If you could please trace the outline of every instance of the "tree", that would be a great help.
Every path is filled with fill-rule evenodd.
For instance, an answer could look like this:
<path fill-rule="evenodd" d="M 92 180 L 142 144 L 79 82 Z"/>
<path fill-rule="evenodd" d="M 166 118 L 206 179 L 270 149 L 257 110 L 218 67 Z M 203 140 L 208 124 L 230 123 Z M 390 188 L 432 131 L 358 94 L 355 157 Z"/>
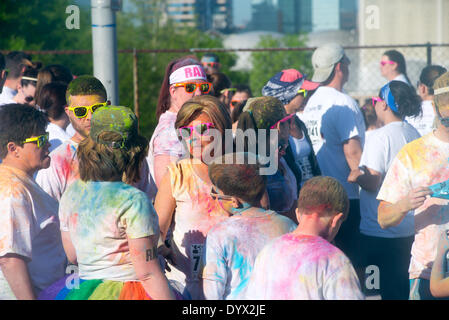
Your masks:
<path fill-rule="evenodd" d="M 251 53 L 251 60 L 253 68 L 251 69 L 249 77 L 249 82 L 255 96 L 261 95 L 261 90 L 271 77 L 282 70 L 291 68 L 299 70 L 302 73 L 311 75 L 313 70 L 311 63 L 311 51 L 266 51 L 260 52 L 259 51 Z M 303 33 L 299 35 L 287 35 L 279 39 L 275 39 L 270 35 L 261 37 L 261 39 L 256 48 L 302 48 L 306 47 L 306 37 Z"/>

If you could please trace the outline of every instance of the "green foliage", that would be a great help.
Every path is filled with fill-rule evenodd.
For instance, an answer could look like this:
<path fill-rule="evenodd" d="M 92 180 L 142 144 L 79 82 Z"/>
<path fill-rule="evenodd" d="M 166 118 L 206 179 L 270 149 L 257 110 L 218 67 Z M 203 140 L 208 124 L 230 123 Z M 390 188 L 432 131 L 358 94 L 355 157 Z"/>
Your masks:
<path fill-rule="evenodd" d="M 138 53 L 139 100 L 140 126 L 142 134 L 149 138 L 156 125 L 155 110 L 166 66 L 172 59 L 195 53 L 199 60 L 203 54 L 194 50 L 202 48 L 223 48 L 223 42 L 220 35 L 205 33 L 193 28 L 180 28 L 166 22 L 162 14 L 163 0 L 128 0 L 136 10 L 117 12 L 117 31 L 118 49 L 179 49 L 192 48 L 191 53 Z M 0 5 L 0 50 L 92 50 L 90 7 L 80 6 L 80 29 L 67 30 L 65 23 L 67 18 L 66 7 L 73 4 L 73 0 L 38 0 L 34 1 L 12 0 L 1 0 Z M 229 52 L 216 52 L 222 65 L 222 72 L 228 75 L 234 84 L 250 84 L 255 95 L 260 95 L 261 89 L 271 76 L 284 68 L 296 68 L 310 75 L 310 52 L 284 51 L 282 52 L 258 52 L 251 54 L 254 67 L 250 72 L 230 71 L 236 62 L 237 55 Z M 81 54 L 43 55 L 33 55 L 33 61 L 41 61 L 44 65 L 53 64 L 61 64 L 66 66 L 76 75 L 93 74 L 92 54 Z M 119 77 L 119 97 L 121 105 L 134 108 L 133 85 L 133 57 L 131 53 L 122 53 L 118 55 Z M 305 37 L 287 36 L 279 40 L 267 36 L 259 43 L 259 47 L 304 47 Z"/>
<path fill-rule="evenodd" d="M 302 73 L 311 76 L 313 72 L 311 64 L 311 51 L 265 51 L 261 52 L 252 52 L 251 56 L 252 68 L 249 75 L 249 83 L 255 96 L 260 96 L 263 87 L 271 77 L 282 70 L 293 68 L 298 70 Z M 306 47 L 306 36 L 302 34 L 300 35 L 287 35 L 279 39 L 274 38 L 271 35 L 263 36 L 257 46 L 257 48 L 301 48 Z"/>
<path fill-rule="evenodd" d="M 117 29 L 118 45 L 119 49 L 179 49 L 192 48 L 192 53 L 138 53 L 139 111 L 140 129 L 143 135 L 150 137 L 157 123 L 155 115 L 159 92 L 167 64 L 173 59 L 188 55 L 195 55 L 199 60 L 203 54 L 199 52 L 195 54 L 195 49 L 206 48 L 223 48 L 223 41 L 219 35 L 205 33 L 193 28 L 177 28 L 169 22 L 165 24 L 160 23 L 161 19 L 157 9 L 161 1 L 132 0 L 137 10 L 129 13 L 119 13 L 118 18 Z M 119 54 L 119 90 L 120 104 L 132 107 L 134 103 L 133 92 L 133 60 L 131 54 Z M 233 82 L 242 78 L 241 74 L 237 72 L 231 72 L 230 68 L 235 65 L 237 57 L 235 53 L 221 52 L 216 52 L 222 65 L 222 71 L 232 78 Z"/>
<path fill-rule="evenodd" d="M 74 3 L 69 0 L 54 0 L 50 1 L 46 0 L 31 1 L 13 0 L 2 0 L 0 3 L 0 28 L 2 36 L 0 38 L 0 49 L 9 51 L 14 50 L 91 50 L 91 33 L 90 12 L 87 8 L 80 7 L 80 30 L 74 29 L 70 30 L 66 28 L 66 20 L 69 15 L 66 12 L 66 7 Z M 92 55 L 33 55 L 33 61 L 41 61 L 44 65 L 57 63 L 65 65 L 71 69 L 72 73 L 77 75 L 82 74 L 92 74 Z"/>

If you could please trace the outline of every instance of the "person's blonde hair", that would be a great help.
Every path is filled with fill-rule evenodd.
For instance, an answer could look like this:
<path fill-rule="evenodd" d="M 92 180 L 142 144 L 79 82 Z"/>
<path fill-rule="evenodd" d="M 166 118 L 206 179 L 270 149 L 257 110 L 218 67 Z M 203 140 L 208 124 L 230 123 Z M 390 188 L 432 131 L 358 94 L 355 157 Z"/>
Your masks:
<path fill-rule="evenodd" d="M 113 181 L 119 176 L 124 183 L 131 184 L 137 182 L 144 177 L 140 177 L 141 166 L 147 155 L 149 145 L 148 141 L 145 137 L 138 135 L 132 142 L 128 148 L 112 148 L 103 144 L 96 142 L 89 136 L 80 143 L 76 153 L 79 160 L 79 171 L 81 180 L 86 181 Z M 105 142 L 116 141 L 122 139 L 119 133 L 107 131 L 99 134 L 98 138 Z"/>
<path fill-rule="evenodd" d="M 434 100 L 435 104 L 438 109 L 438 110 L 449 107 L 449 92 L 444 92 L 446 93 L 436 94 L 434 96 Z M 442 88 L 449 87 L 449 72 L 446 72 L 436 79 L 433 85 L 433 87 L 434 91 L 435 91 Z"/>

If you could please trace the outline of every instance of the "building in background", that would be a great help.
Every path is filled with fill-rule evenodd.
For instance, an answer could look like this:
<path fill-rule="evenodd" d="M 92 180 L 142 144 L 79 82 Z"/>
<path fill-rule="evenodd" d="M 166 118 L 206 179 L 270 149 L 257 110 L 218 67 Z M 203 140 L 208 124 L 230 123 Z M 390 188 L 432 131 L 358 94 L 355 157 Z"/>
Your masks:
<path fill-rule="evenodd" d="M 177 25 L 181 26 L 196 27 L 203 31 L 215 30 L 223 32 L 228 32 L 233 29 L 232 8 L 232 0 L 166 0 L 166 10 L 167 18 L 172 21 Z"/>
<path fill-rule="evenodd" d="M 356 29 L 358 12 L 357 4 L 357 0 L 278 0 L 278 7 L 279 5 L 281 32 L 292 34 L 302 32 L 306 33 L 323 31 L 350 30 Z"/>
<path fill-rule="evenodd" d="M 358 45 L 365 46 L 424 44 L 428 43 L 437 44 L 449 43 L 449 0 L 359 0 L 358 33 Z M 360 67 L 358 71 L 358 92 L 363 93 L 369 92 L 376 94 L 379 88 L 387 82 L 380 74 L 379 62 L 384 52 L 390 49 L 382 48 L 380 49 L 369 49 L 359 50 Z M 428 58 L 431 58 L 431 63 L 449 67 L 447 57 L 448 47 L 432 47 L 431 56 L 427 57 L 427 47 L 402 47 L 397 49 L 405 56 L 408 75 L 413 86 L 415 86 L 421 71 L 428 63 Z"/>
<path fill-rule="evenodd" d="M 251 4 L 252 10 L 251 20 L 247 27 L 247 31 L 263 31 L 276 32 L 281 29 L 278 8 L 272 0 L 253 0 Z"/>

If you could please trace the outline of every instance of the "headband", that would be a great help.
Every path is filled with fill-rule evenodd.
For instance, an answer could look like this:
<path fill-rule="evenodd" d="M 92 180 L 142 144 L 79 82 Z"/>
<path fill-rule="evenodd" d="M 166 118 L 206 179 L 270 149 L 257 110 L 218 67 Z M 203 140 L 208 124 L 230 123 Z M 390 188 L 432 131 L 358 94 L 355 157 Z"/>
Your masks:
<path fill-rule="evenodd" d="M 449 92 L 449 87 L 442 87 L 444 88 L 434 89 L 434 95 L 437 95 Z"/>
<path fill-rule="evenodd" d="M 38 81 L 38 79 L 36 78 L 24 76 L 23 75 L 21 79 L 23 80 Z"/>
<path fill-rule="evenodd" d="M 390 109 L 396 113 L 399 113 L 397 104 L 395 101 L 393 94 L 392 94 L 388 82 L 381 90 L 381 99 L 385 101 L 390 108 Z"/>
<path fill-rule="evenodd" d="M 170 85 L 177 83 L 181 83 L 186 81 L 195 80 L 202 80 L 207 81 L 207 77 L 205 72 L 202 66 L 198 65 L 187 65 L 189 66 L 182 67 L 178 69 L 171 74 L 169 78 L 169 81 Z"/>

